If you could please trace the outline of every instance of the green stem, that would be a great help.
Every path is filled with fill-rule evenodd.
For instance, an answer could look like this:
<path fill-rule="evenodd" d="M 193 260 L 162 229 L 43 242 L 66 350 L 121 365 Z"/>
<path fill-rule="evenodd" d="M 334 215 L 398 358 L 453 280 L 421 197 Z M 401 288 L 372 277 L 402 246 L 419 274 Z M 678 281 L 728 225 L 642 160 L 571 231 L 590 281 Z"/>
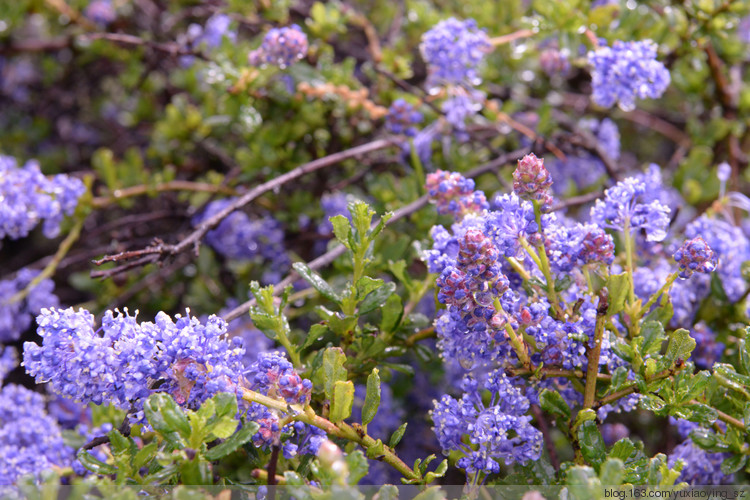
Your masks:
<path fill-rule="evenodd" d="M 366 449 L 379 444 L 376 440 L 364 433 L 360 434 L 349 425 L 343 422 L 336 424 L 318 415 L 308 406 L 303 408 L 299 405 L 289 405 L 285 402 L 277 400 L 251 390 L 241 388 L 243 401 L 254 402 L 283 413 L 289 413 L 293 419 L 321 429 L 331 436 L 348 440 L 359 444 Z M 422 478 L 407 465 L 387 446 L 383 446 L 382 460 L 392 466 L 408 479 L 418 481 Z"/>
<path fill-rule="evenodd" d="M 637 384 L 632 384 L 622 389 L 603 398 L 594 404 L 592 408 L 597 409 L 603 406 L 614 402 L 622 398 L 639 391 Z M 673 369 L 668 369 L 654 375 L 649 381 L 654 381 L 670 377 L 677 371 Z"/>
<path fill-rule="evenodd" d="M 634 279 L 633 275 L 634 271 L 633 264 L 633 241 L 630 232 L 630 221 L 626 220 L 623 233 L 626 256 L 626 271 L 628 275 L 629 281 L 628 300 L 629 304 L 633 304 L 635 302 L 634 283 Z"/>
<path fill-rule="evenodd" d="M 435 329 L 434 327 L 428 327 L 417 332 L 411 335 L 406 339 L 405 344 L 410 347 L 412 346 L 420 340 L 428 338 L 432 338 L 436 336 Z"/>
<path fill-rule="evenodd" d="M 47 266 L 22 290 L 13 295 L 9 300 L 8 305 L 25 299 L 32 290 L 43 280 L 49 278 L 54 275 L 55 271 L 74 243 L 79 239 L 85 219 L 85 215 L 78 215 L 74 225 L 66 237 L 60 244 L 57 251 Z"/>
<path fill-rule="evenodd" d="M 545 278 L 547 286 L 547 293 L 553 309 L 557 312 L 559 317 L 563 316 L 555 287 L 555 283 L 552 274 L 549 260 L 546 251 L 543 238 L 542 237 L 535 247 L 537 247 L 540 263 L 540 268 Z M 535 200 L 533 203 L 535 218 L 540 234 L 543 234 L 542 225 L 542 206 L 541 202 Z"/>
<path fill-rule="evenodd" d="M 718 415 L 719 420 L 720 420 L 744 432 L 745 432 L 745 424 L 741 421 L 719 410 L 714 408 Z M 697 400 L 692 400 L 691 403 L 694 404 L 702 404 Z"/>
<path fill-rule="evenodd" d="M 410 139 L 410 156 L 413 167 L 417 176 L 418 186 L 418 191 L 420 195 L 424 194 L 426 187 L 426 179 L 423 166 L 418 154 L 417 154 L 413 139 Z"/>
<path fill-rule="evenodd" d="M 508 321 L 505 322 L 505 331 L 510 340 L 511 344 L 525 369 L 531 369 L 531 362 L 525 345 L 518 337 Z M 495 297 L 494 304 L 495 310 L 499 313 L 505 314 L 499 298 Z"/>

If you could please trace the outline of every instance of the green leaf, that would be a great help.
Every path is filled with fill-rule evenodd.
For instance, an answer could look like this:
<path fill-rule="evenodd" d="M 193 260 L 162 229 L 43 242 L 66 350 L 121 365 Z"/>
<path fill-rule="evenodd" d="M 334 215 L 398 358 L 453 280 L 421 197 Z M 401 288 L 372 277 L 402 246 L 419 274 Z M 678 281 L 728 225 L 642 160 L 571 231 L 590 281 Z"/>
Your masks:
<path fill-rule="evenodd" d="M 612 486 L 621 485 L 624 478 L 624 464 L 622 460 L 615 458 L 607 458 L 600 468 L 600 479 L 603 486 Z"/>
<path fill-rule="evenodd" d="M 329 218 L 329 220 L 332 224 L 334 234 L 337 240 L 350 250 L 352 249 L 350 244 L 351 228 L 349 220 L 344 215 L 337 215 Z"/>
<path fill-rule="evenodd" d="M 366 297 L 369 293 L 382 287 L 386 283 L 381 279 L 374 279 L 368 276 L 364 276 L 359 279 L 356 285 L 357 294 L 356 297 L 360 301 Z"/>
<path fill-rule="evenodd" d="M 581 425 L 587 421 L 592 421 L 596 419 L 597 415 L 595 411 L 591 409 L 584 409 L 577 414 L 573 425 L 573 430 L 578 429 Z"/>
<path fill-rule="evenodd" d="M 745 465 L 747 461 L 747 455 L 741 454 L 735 454 L 722 461 L 721 468 L 722 473 L 728 476 L 737 472 L 741 470 Z"/>
<path fill-rule="evenodd" d="M 623 438 L 615 443 L 612 447 L 608 455 L 611 458 L 619 459 L 623 461 L 627 461 L 631 456 L 636 449 L 636 447 L 633 443 L 629 438 Z"/>
<path fill-rule="evenodd" d="M 750 387 L 750 376 L 742 375 L 736 372 L 732 365 L 724 363 L 715 363 L 713 368 L 714 370 L 714 378 L 723 386 L 734 390 L 742 394 L 746 399 L 750 400 L 750 394 L 748 390 Z"/>
<path fill-rule="evenodd" d="M 643 324 L 641 331 L 642 343 L 640 352 L 643 358 L 644 357 L 649 354 L 655 354 L 660 352 L 662 344 L 666 337 L 663 326 L 661 323 L 654 321 L 650 321 Z"/>
<path fill-rule="evenodd" d="M 316 323 L 311 326 L 307 336 L 302 344 L 299 348 L 299 352 L 309 347 L 318 340 L 329 330 L 327 326 L 320 323 Z"/>
<path fill-rule="evenodd" d="M 392 333 L 397 329 L 402 319 L 404 310 L 401 298 L 398 294 L 392 294 L 386 301 L 381 312 L 382 317 L 380 325 L 380 330 L 386 333 Z"/>
<path fill-rule="evenodd" d="M 355 229 L 356 241 L 361 246 L 366 240 L 366 236 L 371 224 L 372 217 L 375 213 L 367 204 L 361 201 L 355 201 L 348 204 L 348 209 L 352 218 L 352 224 Z"/>
<path fill-rule="evenodd" d="M 117 429 L 112 429 L 107 435 L 110 440 L 110 448 L 114 456 L 119 456 L 129 454 L 135 446 L 133 442 L 127 438 L 122 435 Z"/>
<path fill-rule="evenodd" d="M 654 394 L 646 394 L 642 396 L 640 402 L 640 406 L 645 410 L 653 412 L 657 414 L 661 414 L 666 407 L 666 403 L 659 397 Z"/>
<path fill-rule="evenodd" d="M 323 361 L 324 391 L 329 400 L 333 400 L 334 388 L 337 381 L 346 381 L 348 377 L 346 368 L 343 367 L 346 361 L 346 356 L 341 348 L 337 347 L 329 347 L 324 352 L 323 357 Z"/>
<path fill-rule="evenodd" d="M 571 418 L 571 410 L 569 406 L 557 391 L 551 391 L 545 388 L 539 396 L 540 404 L 542 409 L 558 418 L 562 418 L 566 423 Z"/>
<path fill-rule="evenodd" d="M 680 406 L 689 412 L 688 420 L 704 424 L 712 424 L 717 420 L 718 416 L 717 410 L 704 404 L 699 403 L 695 404 L 687 404 Z"/>
<path fill-rule="evenodd" d="M 192 432 L 190 425 L 187 418 L 182 411 L 168 394 L 162 393 L 157 393 L 150 396 L 144 405 L 144 411 L 147 419 L 152 428 L 171 444 L 177 448 L 184 448 L 185 444 L 184 439 L 189 438 Z"/>
<path fill-rule="evenodd" d="M 604 461 L 606 457 L 606 447 L 596 422 L 592 420 L 588 420 L 583 423 L 578 430 L 578 438 L 582 454 L 587 461 L 593 465 L 597 471 Z"/>
<path fill-rule="evenodd" d="M 354 384 L 350 381 L 335 381 L 333 392 L 333 397 L 331 401 L 329 417 L 332 422 L 337 423 L 349 417 L 351 413 L 354 396 Z"/>
<path fill-rule="evenodd" d="M 338 304 L 341 300 L 341 298 L 334 290 L 319 274 L 314 271 L 306 264 L 301 262 L 297 262 L 292 266 L 297 273 L 317 290 L 321 295 Z"/>
<path fill-rule="evenodd" d="M 195 460 L 185 461 L 180 466 L 181 483 L 187 485 L 209 485 L 213 484 L 213 476 L 210 463 L 196 458 Z"/>
<path fill-rule="evenodd" d="M 247 442 L 257 433 L 260 427 L 258 423 L 250 421 L 246 421 L 238 431 L 225 440 L 220 444 L 208 450 L 205 454 L 206 459 L 210 461 L 214 461 L 230 454 Z"/>
<path fill-rule="evenodd" d="M 368 447 L 366 451 L 367 457 L 371 459 L 376 459 L 383 456 L 384 452 L 384 445 L 379 438 L 374 445 Z"/>
<path fill-rule="evenodd" d="M 373 369 L 367 380 L 367 390 L 365 400 L 362 409 L 362 424 L 368 424 L 373 420 L 377 413 L 380 404 L 381 396 L 381 392 L 379 372 L 378 368 L 373 368 Z"/>
<path fill-rule="evenodd" d="M 82 465 L 95 474 L 106 475 L 117 474 L 118 469 L 95 458 L 92 454 L 82 449 L 77 455 L 78 460 L 80 461 Z"/>
<path fill-rule="evenodd" d="M 623 274 L 610 275 L 606 285 L 609 293 L 609 304 L 608 315 L 612 316 L 618 313 L 624 309 L 625 304 L 628 293 L 630 287 L 629 282 L 629 277 L 627 273 L 621 273 Z"/>
<path fill-rule="evenodd" d="M 426 484 L 430 483 L 436 479 L 444 476 L 447 471 L 448 465 L 448 459 L 444 459 L 438 466 L 435 470 L 427 473 L 424 478 Z"/>
<path fill-rule="evenodd" d="M 394 448 L 396 447 L 403 437 L 407 426 L 407 422 L 404 422 L 392 435 L 389 442 L 389 447 Z"/>
<path fill-rule="evenodd" d="M 634 358 L 635 354 L 633 347 L 623 341 L 618 339 L 611 343 L 611 347 L 614 352 L 621 358 L 626 361 L 632 362 Z"/>
<path fill-rule="evenodd" d="M 396 287 L 395 283 L 390 282 L 367 295 L 360 304 L 358 310 L 360 314 L 365 314 L 374 310 L 382 306 L 395 291 Z"/>
<path fill-rule="evenodd" d="M 138 470 L 145 466 L 155 458 L 158 447 L 158 442 L 152 440 L 152 442 L 140 449 L 133 458 L 132 463 L 134 469 Z"/>
<path fill-rule="evenodd" d="M 351 485 L 355 485 L 368 473 L 369 469 L 368 460 L 360 449 L 353 452 L 347 453 L 344 459 L 348 466 L 349 473 L 348 482 Z"/>
<path fill-rule="evenodd" d="M 669 343 L 664 358 L 669 362 L 669 366 L 673 365 L 677 359 L 688 360 L 696 345 L 695 340 L 690 336 L 688 331 L 684 329 L 678 329 L 670 335 Z"/>

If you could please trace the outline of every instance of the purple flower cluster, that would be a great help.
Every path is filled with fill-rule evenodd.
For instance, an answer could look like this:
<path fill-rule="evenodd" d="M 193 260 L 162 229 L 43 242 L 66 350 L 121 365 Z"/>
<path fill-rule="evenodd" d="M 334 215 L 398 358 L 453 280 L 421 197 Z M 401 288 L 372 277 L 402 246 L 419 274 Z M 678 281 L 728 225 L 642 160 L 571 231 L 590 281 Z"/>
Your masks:
<path fill-rule="evenodd" d="M 593 100 L 597 105 L 608 108 L 618 104 L 625 112 L 635 108 L 635 99 L 658 98 L 663 94 L 670 82 L 670 74 L 663 64 L 656 60 L 658 46 L 650 40 L 629 42 L 615 41 L 612 47 L 602 46 L 588 53 L 589 62 L 593 67 L 592 74 Z"/>
<path fill-rule="evenodd" d="M 38 163 L 34 161 L 27 162 L 23 167 L 18 167 L 15 158 L 0 155 L 0 239 L 7 237 L 14 239 L 26 237 L 35 226 L 43 221 L 42 226 L 43 234 L 50 239 L 58 236 L 64 215 L 72 215 L 85 189 L 83 182 L 78 179 L 62 174 L 49 178 L 42 174 Z"/>
<path fill-rule="evenodd" d="M 694 350 L 691 354 L 691 359 L 699 369 L 711 369 L 715 362 L 719 361 L 725 349 L 725 345 L 716 339 L 716 333 L 711 330 L 704 322 L 699 322 L 692 329 L 691 335 L 696 342 L 696 346 Z"/>
<path fill-rule="evenodd" d="M 241 337 L 227 338 L 226 322 L 212 315 L 205 324 L 190 316 L 176 316 L 176 322 L 163 312 L 157 315 L 154 322 L 137 322 L 135 316 L 107 310 L 99 331 L 94 329 L 94 316 L 86 310 L 60 309 L 43 309 L 37 320 L 37 332 L 42 338 L 42 346 L 29 341 L 24 344 L 24 367 L 40 383 L 48 382 L 53 391 L 74 400 L 98 404 L 109 403 L 130 412 L 133 421 L 142 421 L 142 402 L 153 392 L 168 392 L 180 404 L 195 407 L 218 392 L 232 392 L 241 380 L 243 368 L 241 362 L 244 351 Z"/>
<path fill-rule="evenodd" d="M 674 260 L 679 264 L 680 270 L 680 278 L 687 279 L 695 272 L 704 273 L 711 273 L 716 269 L 717 261 L 714 253 L 702 237 L 698 236 L 697 237 L 686 241 L 674 254 Z"/>
<path fill-rule="evenodd" d="M 549 190 L 552 185 L 552 179 L 548 171 L 544 166 L 544 160 L 537 157 L 532 153 L 525 156 L 520 160 L 513 174 L 513 189 L 515 194 L 520 198 L 524 200 L 531 200 L 540 202 L 544 205 L 551 203 L 551 198 L 549 194 Z"/>
<path fill-rule="evenodd" d="M 475 184 L 472 179 L 468 179 L 458 173 L 439 170 L 437 172 L 428 174 L 426 180 L 426 188 L 432 202 L 436 203 L 438 213 L 442 215 L 450 214 L 456 219 L 462 219 L 467 213 L 478 213 L 490 208 L 483 192 L 475 190 Z"/>
<path fill-rule="evenodd" d="M 429 69 L 429 86 L 433 87 L 447 84 L 451 85 L 476 85 L 480 80 L 477 70 L 485 55 L 492 48 L 485 31 L 478 29 L 475 21 L 471 19 L 463 21 L 454 18 L 450 18 L 437 24 L 423 35 L 420 47 L 421 54 Z"/>
<path fill-rule="evenodd" d="M 234 211 L 222 220 L 217 227 L 206 234 L 206 241 L 212 248 L 225 257 L 232 259 L 260 259 L 271 263 L 263 278 L 263 282 L 276 282 L 282 273 L 288 269 L 290 262 L 284 247 L 284 232 L 279 222 L 270 216 L 265 216 L 259 219 L 253 219 L 242 211 Z M 229 198 L 211 202 L 202 213 L 192 219 L 192 223 L 196 227 L 224 209 L 233 202 L 234 198 Z"/>
<path fill-rule="evenodd" d="M 206 21 L 205 26 L 195 23 L 189 25 L 183 41 L 187 48 L 193 51 L 197 51 L 202 47 L 210 50 L 220 46 L 224 38 L 232 41 L 236 41 L 236 32 L 230 30 L 231 20 L 230 16 L 223 14 L 215 14 Z M 183 67 L 189 67 L 194 63 L 195 57 L 191 55 L 185 55 L 180 58 L 180 62 Z"/>
<path fill-rule="evenodd" d="M 11 342 L 19 339 L 22 333 L 31 327 L 33 318 L 45 307 L 56 307 L 60 304 L 57 297 L 54 293 L 54 282 L 50 279 L 44 279 L 30 290 L 29 294 L 22 300 L 11 303 L 10 299 L 17 293 L 24 290 L 40 272 L 24 268 L 17 272 L 14 278 L 0 281 L 0 342 Z"/>
<path fill-rule="evenodd" d="M 33 474 L 38 477 L 41 472 L 56 466 L 63 467 L 71 463 L 73 453 L 71 448 L 67 447 L 63 441 L 62 432 L 56 421 L 45 413 L 42 396 L 18 385 L 10 384 L 0 389 L 0 486 L 14 485 L 20 477 L 27 474 Z"/>
<path fill-rule="evenodd" d="M 4 347 L 0 346 L 0 385 L 5 377 L 17 366 L 18 362 L 17 352 L 13 347 L 7 346 Z"/>
<path fill-rule="evenodd" d="M 295 24 L 289 27 L 273 28 L 266 34 L 260 47 L 249 54 L 249 63 L 254 66 L 261 66 L 270 65 L 277 66 L 283 69 L 302 59 L 306 56 L 308 49 L 308 42 L 307 35 L 303 32 L 299 26 Z"/>
<path fill-rule="evenodd" d="M 660 241 L 665 238 L 670 220 L 670 208 L 657 200 L 650 200 L 646 190 L 650 189 L 644 181 L 635 177 L 630 177 L 620 182 L 605 191 L 605 198 L 597 200 L 590 213 L 592 222 L 600 227 L 632 232 L 639 230 L 645 231 L 647 241 Z"/>
<path fill-rule="evenodd" d="M 395 134 L 402 134 L 413 138 L 417 133 L 416 125 L 422 122 L 424 118 L 422 114 L 418 111 L 409 103 L 402 99 L 398 99 L 391 104 L 386 115 L 386 127 L 389 132 Z"/>
<path fill-rule="evenodd" d="M 539 63 L 542 70 L 550 77 L 557 76 L 565 76 L 570 72 L 571 67 L 568 55 L 555 47 L 551 47 L 542 50 L 539 56 Z"/>
<path fill-rule="evenodd" d="M 695 445 L 690 439 L 687 439 L 675 447 L 669 457 L 669 466 L 674 467 L 679 460 L 684 464 L 677 482 L 686 482 L 692 485 L 709 485 L 732 484 L 735 475 L 725 475 L 721 470 L 721 465 L 724 460 L 732 455 L 728 453 L 711 453 L 704 450 Z"/>
<path fill-rule="evenodd" d="M 307 405 L 311 397 L 312 384 L 309 380 L 301 378 L 283 353 L 278 352 L 259 353 L 256 361 L 246 371 L 248 388 L 275 399 L 283 399 L 288 405 Z M 317 428 L 298 422 L 290 422 L 282 427 L 280 423 L 281 415 L 276 411 L 256 403 L 251 403 L 246 411 L 246 417 L 260 425 L 260 429 L 253 437 L 254 446 L 267 448 L 273 445 L 281 445 L 285 457 L 290 458 L 299 454 L 316 454 L 319 447 L 326 437 L 325 432 Z"/>
<path fill-rule="evenodd" d="M 469 139 L 466 126 L 466 121 L 481 110 L 484 97 L 483 93 L 476 91 L 467 91 L 463 88 L 453 89 L 449 98 L 444 100 L 441 106 L 441 110 L 444 114 L 445 118 L 457 140 L 463 142 Z"/>
<path fill-rule="evenodd" d="M 515 463 L 524 464 L 540 458 L 542 449 L 542 433 L 531 425 L 531 417 L 523 415 L 529 410 L 530 402 L 502 371 L 491 372 L 482 385 L 468 376 L 464 381 L 464 394 L 459 401 L 447 395 L 435 403 L 435 407 L 431 414 L 434 424 L 434 429 L 444 453 L 460 451 L 465 455 L 457 461 L 458 467 L 465 469 L 469 473 L 480 472 L 491 474 L 499 472 L 501 463 L 511 465 Z M 490 394 L 489 403 L 485 405 L 482 393 L 486 389 Z M 468 434 L 468 444 L 463 438 Z"/>

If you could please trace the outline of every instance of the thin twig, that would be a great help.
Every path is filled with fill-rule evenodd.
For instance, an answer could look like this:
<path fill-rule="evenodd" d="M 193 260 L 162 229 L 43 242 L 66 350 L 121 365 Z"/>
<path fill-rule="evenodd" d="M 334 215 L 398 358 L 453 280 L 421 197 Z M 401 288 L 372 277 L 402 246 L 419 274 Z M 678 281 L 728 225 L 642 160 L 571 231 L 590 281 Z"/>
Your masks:
<path fill-rule="evenodd" d="M 541 408 L 537 405 L 532 405 L 531 409 L 535 419 L 541 430 L 546 449 L 547 449 L 551 465 L 557 470 L 559 470 L 560 464 L 554 442 L 550 433 L 550 427 Z"/>

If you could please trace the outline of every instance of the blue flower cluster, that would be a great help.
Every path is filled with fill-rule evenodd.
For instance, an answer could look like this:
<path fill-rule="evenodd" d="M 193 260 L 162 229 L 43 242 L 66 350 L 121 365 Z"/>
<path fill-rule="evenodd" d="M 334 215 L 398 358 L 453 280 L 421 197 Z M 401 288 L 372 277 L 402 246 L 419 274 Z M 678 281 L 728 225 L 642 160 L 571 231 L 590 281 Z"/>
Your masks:
<path fill-rule="evenodd" d="M 606 190 L 604 200 L 599 199 L 591 210 L 591 219 L 593 223 L 603 228 L 613 229 L 617 231 L 633 233 L 638 230 L 643 230 L 646 234 L 647 241 L 661 241 L 666 237 L 670 219 L 670 208 L 651 196 L 654 191 L 651 186 L 647 186 L 646 182 L 635 177 L 629 177 Z"/>
<path fill-rule="evenodd" d="M 11 342 L 19 339 L 22 333 L 31 327 L 33 318 L 45 307 L 57 307 L 59 303 L 58 299 L 54 293 L 54 282 L 48 278 L 43 280 L 31 289 L 29 293 L 23 300 L 11 303 L 10 299 L 17 293 L 24 290 L 40 272 L 25 268 L 18 271 L 14 278 L 0 281 L 0 342 Z"/>
<path fill-rule="evenodd" d="M 0 383 L 2 383 L 3 379 L 17 366 L 18 360 L 17 354 L 15 348 L 8 346 L 0 347 Z"/>
<path fill-rule="evenodd" d="M 84 10 L 84 16 L 101 27 L 105 27 L 114 22 L 117 17 L 117 14 L 112 4 L 111 0 L 93 0 L 88 4 Z"/>
<path fill-rule="evenodd" d="M 206 234 L 205 240 L 212 248 L 225 257 L 232 259 L 260 259 L 271 264 L 263 276 L 263 282 L 272 283 L 278 281 L 283 273 L 287 271 L 290 265 L 290 261 L 284 246 L 284 232 L 280 223 L 270 216 L 265 216 L 259 219 L 253 219 L 245 213 L 240 211 L 235 211 L 221 221 L 217 227 Z M 196 227 L 225 208 L 233 202 L 234 198 L 230 198 L 210 202 L 203 212 L 193 218 L 192 224 Z"/>
<path fill-rule="evenodd" d="M 153 392 L 168 392 L 180 404 L 195 407 L 218 392 L 233 392 L 241 380 L 243 369 L 241 362 L 244 351 L 241 337 L 227 338 L 226 322 L 212 315 L 205 324 L 190 316 L 177 316 L 174 322 L 166 313 L 159 313 L 153 322 L 138 323 L 135 316 L 125 313 L 106 311 L 100 331 L 94 330 L 94 316 L 86 310 L 60 309 L 43 309 L 37 320 L 37 332 L 42 338 L 42 346 L 29 341 L 24 344 L 23 366 L 40 383 L 48 382 L 54 392 L 78 401 L 113 404 L 129 412 L 133 421 L 143 421 L 142 403 Z"/>
<path fill-rule="evenodd" d="M 635 109 L 635 99 L 658 98 L 664 93 L 670 82 L 670 74 L 663 64 L 656 60 L 658 46 L 650 40 L 625 42 L 616 40 L 611 47 L 605 45 L 588 53 L 589 62 L 593 67 L 592 74 L 593 100 L 597 105 L 608 108 L 618 104 L 621 109 L 628 111 Z"/>
<path fill-rule="evenodd" d="M 299 26 L 295 24 L 289 27 L 273 28 L 266 34 L 260 47 L 249 54 L 249 63 L 254 66 L 259 66 L 272 65 L 283 69 L 302 59 L 307 55 L 308 47 L 308 42 L 307 35 L 303 32 Z"/>
<path fill-rule="evenodd" d="M 0 156 L 0 228 L 0 240 L 6 237 L 17 239 L 25 237 L 41 222 L 43 234 L 50 239 L 56 237 L 60 231 L 60 225 L 65 215 L 72 215 L 85 189 L 83 182 L 78 179 L 62 174 L 49 178 L 43 175 L 37 162 L 30 161 L 20 168 L 13 157 Z"/>
<path fill-rule="evenodd" d="M 450 18 L 438 23 L 423 35 L 420 47 L 421 54 L 429 69 L 429 86 L 438 86 L 446 84 L 459 85 L 465 84 L 476 85 L 480 80 L 478 72 L 478 66 L 483 60 L 486 53 L 492 48 L 485 31 L 479 29 L 475 21 L 471 19 L 463 21 L 454 18 Z"/>
<path fill-rule="evenodd" d="M 413 138 L 417 132 L 416 126 L 424 120 L 423 114 L 418 111 L 409 103 L 404 100 L 399 98 L 393 102 L 389 108 L 386 117 L 386 128 L 390 133 L 397 134 L 402 134 Z"/>
<path fill-rule="evenodd" d="M 464 394 L 459 401 L 447 395 L 436 401 L 432 415 L 434 429 L 444 453 L 461 450 L 465 455 L 456 464 L 470 473 L 481 471 L 489 474 L 499 472 L 501 463 L 508 465 L 516 463 L 525 464 L 540 458 L 542 449 L 542 433 L 531 425 L 531 417 L 523 415 L 529 410 L 530 402 L 505 374 L 498 370 L 490 373 L 482 384 L 467 376 L 463 381 Z M 485 405 L 482 392 L 486 390 L 490 395 L 489 402 Z M 463 438 L 468 434 L 468 444 Z"/>
<path fill-rule="evenodd" d="M 19 385 L 10 384 L 0 389 L 0 486 L 7 486 L 15 484 L 18 478 L 26 474 L 32 474 L 38 477 L 42 471 L 55 467 L 64 467 L 71 464 L 73 456 L 73 450 L 65 445 L 60 427 L 55 420 L 46 414 L 42 396 Z"/>

